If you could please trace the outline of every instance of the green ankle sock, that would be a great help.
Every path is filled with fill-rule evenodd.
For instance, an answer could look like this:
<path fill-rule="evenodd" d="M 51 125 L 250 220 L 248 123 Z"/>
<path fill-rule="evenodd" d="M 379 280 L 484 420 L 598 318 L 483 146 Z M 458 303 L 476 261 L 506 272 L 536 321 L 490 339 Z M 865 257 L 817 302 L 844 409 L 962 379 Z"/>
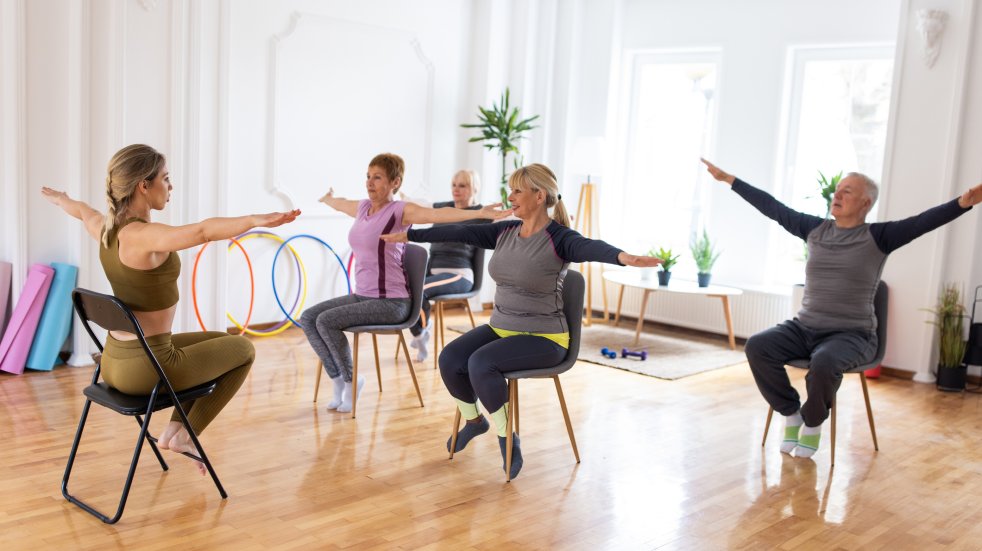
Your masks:
<path fill-rule="evenodd" d="M 476 403 L 470 403 L 455 399 L 455 401 L 462 415 L 465 420 L 472 420 L 477 418 L 480 414 Z"/>
<path fill-rule="evenodd" d="M 819 448 L 821 434 L 820 432 L 816 434 L 803 434 L 799 436 L 798 441 L 798 446 L 804 448 L 809 449 L 815 451 Z"/>
<path fill-rule="evenodd" d="M 495 412 L 491 413 L 491 417 L 495 425 L 499 437 L 505 437 L 507 434 L 507 427 L 508 415 L 507 408 L 508 404 L 506 403 Z"/>

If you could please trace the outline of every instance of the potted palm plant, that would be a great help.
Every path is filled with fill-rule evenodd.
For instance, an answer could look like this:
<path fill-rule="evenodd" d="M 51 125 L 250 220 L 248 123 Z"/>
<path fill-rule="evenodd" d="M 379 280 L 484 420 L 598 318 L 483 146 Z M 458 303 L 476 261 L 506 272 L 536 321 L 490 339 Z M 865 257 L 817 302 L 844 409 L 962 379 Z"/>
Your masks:
<path fill-rule="evenodd" d="M 485 142 L 484 147 L 490 150 L 498 149 L 501 159 L 501 170 L 500 191 L 501 201 L 507 208 L 508 204 L 508 194 L 506 164 L 508 153 L 519 153 L 517 142 L 524 137 L 524 133 L 535 128 L 531 123 L 537 119 L 538 115 L 525 119 L 519 120 L 519 108 L 510 106 L 510 90 L 506 87 L 499 103 L 493 103 L 490 109 L 478 106 L 478 124 L 461 124 L 461 128 L 478 128 L 482 135 L 470 138 L 468 142 Z M 516 168 L 520 162 L 516 157 L 515 162 Z"/>
<path fill-rule="evenodd" d="M 965 386 L 967 367 L 963 362 L 968 343 L 964 338 L 964 321 L 967 317 L 965 308 L 962 304 L 960 289 L 954 284 L 949 283 L 945 285 L 939 298 L 936 308 L 927 310 L 934 315 L 934 319 L 927 322 L 937 326 L 939 333 L 939 356 L 937 370 L 937 385 L 940 390 L 951 391 L 963 391 Z"/>
<path fill-rule="evenodd" d="M 702 236 L 695 239 L 690 243 L 690 250 L 697 267 L 698 271 L 697 275 L 699 287 L 708 287 L 711 279 L 711 272 L 712 268 L 721 253 L 717 252 L 712 242 L 708 236 L 708 231 L 704 228 Z"/>
<path fill-rule="evenodd" d="M 678 261 L 680 255 L 673 255 L 673 250 L 659 247 L 658 252 L 653 249 L 649 250 L 648 255 L 662 260 L 662 264 L 660 266 L 661 270 L 657 273 L 659 285 L 662 286 L 667 286 L 671 276 L 671 269 Z"/>

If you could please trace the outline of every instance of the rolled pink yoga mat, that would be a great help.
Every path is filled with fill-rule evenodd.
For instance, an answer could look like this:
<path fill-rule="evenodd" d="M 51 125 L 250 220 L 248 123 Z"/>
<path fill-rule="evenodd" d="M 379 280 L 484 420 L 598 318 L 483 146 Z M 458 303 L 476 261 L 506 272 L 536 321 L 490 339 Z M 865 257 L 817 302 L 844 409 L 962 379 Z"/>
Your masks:
<path fill-rule="evenodd" d="M 11 288 L 12 266 L 9 262 L 0 262 L 0 336 L 2 336 L 6 328 L 10 312 L 10 298 Z"/>
<path fill-rule="evenodd" d="M 22 374 L 26 361 L 33 339 L 54 274 L 54 270 L 49 266 L 42 264 L 33 264 L 29 270 L 24 289 L 14 310 L 7 328 L 0 343 L 0 370 L 16 374 Z"/>

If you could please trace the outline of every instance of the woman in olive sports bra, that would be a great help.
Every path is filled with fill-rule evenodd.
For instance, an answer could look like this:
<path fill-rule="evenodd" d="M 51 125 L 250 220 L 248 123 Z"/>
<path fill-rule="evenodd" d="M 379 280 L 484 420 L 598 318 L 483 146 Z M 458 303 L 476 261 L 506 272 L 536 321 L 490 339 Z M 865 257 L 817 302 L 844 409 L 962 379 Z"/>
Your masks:
<path fill-rule="evenodd" d="M 271 228 L 293 221 L 299 214 L 299 210 L 225 218 L 210 218 L 194 224 L 175 226 L 151 222 L 151 211 L 164 209 L 172 189 L 164 156 L 149 146 L 136 144 L 121 149 L 110 159 L 106 184 L 108 213 L 104 215 L 83 202 L 70 199 L 66 193 L 45 187 L 42 192 L 43 197 L 83 223 L 87 232 L 100 243 L 100 259 L 115 296 L 133 310 L 149 345 L 176 390 L 183 390 L 217 378 L 217 388 L 212 394 L 184 405 L 196 434 L 200 434 L 235 394 L 244 381 L 253 362 L 255 353 L 252 343 L 246 337 L 215 331 L 172 334 L 171 329 L 179 298 L 177 284 L 181 263 L 176 252 L 212 241 L 227 239 L 257 227 Z M 103 379 L 113 387 L 128 394 L 149 394 L 159 380 L 134 334 L 112 331 L 107 338 L 101 362 Z M 158 440 L 161 448 L 181 452 L 195 452 L 189 436 L 176 413 Z M 201 474 L 205 473 L 204 464 L 197 463 Z"/>

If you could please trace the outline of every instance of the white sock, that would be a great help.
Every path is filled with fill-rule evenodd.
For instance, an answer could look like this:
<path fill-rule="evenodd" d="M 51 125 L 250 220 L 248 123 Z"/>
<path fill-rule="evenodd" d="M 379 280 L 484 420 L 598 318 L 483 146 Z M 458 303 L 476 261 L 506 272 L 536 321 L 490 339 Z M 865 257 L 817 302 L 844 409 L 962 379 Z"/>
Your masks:
<path fill-rule="evenodd" d="M 785 429 L 784 438 L 780 446 L 781 452 L 790 455 L 794 449 L 798 445 L 799 435 L 799 431 L 803 423 L 800 410 L 790 415 L 785 417 Z"/>
<path fill-rule="evenodd" d="M 338 412 L 346 413 L 352 411 L 353 407 L 353 397 L 352 390 L 353 384 L 349 382 L 345 382 L 343 388 L 342 399 L 342 403 L 337 409 Z M 362 390 L 365 384 L 365 378 L 362 376 L 358 378 L 356 392 L 359 397 Z"/>
<path fill-rule="evenodd" d="M 809 458 L 813 456 L 817 451 L 819 447 L 822 425 L 815 427 L 811 427 L 803 425 L 800 433 L 798 445 L 795 450 L 795 457 Z"/>
<path fill-rule="evenodd" d="M 327 408 L 329 410 L 337 409 L 342 403 L 342 394 L 345 384 L 342 377 L 340 375 L 335 378 L 330 378 L 333 384 L 333 397 L 332 401 L 328 403 Z"/>
<path fill-rule="evenodd" d="M 426 360 L 428 356 L 428 335 L 425 331 L 421 336 L 420 340 L 416 343 L 416 347 L 418 351 L 416 356 L 415 361 L 422 362 Z"/>

